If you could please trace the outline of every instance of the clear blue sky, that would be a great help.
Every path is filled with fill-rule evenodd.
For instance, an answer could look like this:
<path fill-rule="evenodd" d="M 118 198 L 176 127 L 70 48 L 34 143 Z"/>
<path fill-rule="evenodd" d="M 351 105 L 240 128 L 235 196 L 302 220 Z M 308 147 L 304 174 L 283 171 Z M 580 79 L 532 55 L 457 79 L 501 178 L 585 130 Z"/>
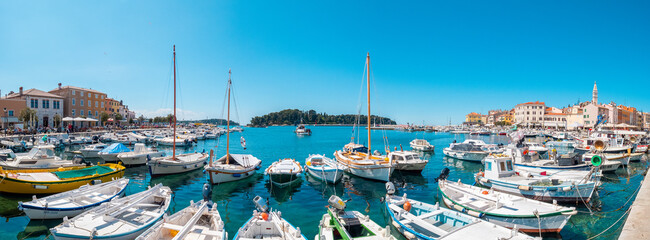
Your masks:
<path fill-rule="evenodd" d="M 615 101 L 650 112 L 650 2 L 645 1 L 290 1 L 0 1 L 0 87 L 3 95 L 20 87 L 53 90 L 58 83 L 101 90 L 113 98 L 124 100 L 131 109 L 146 115 L 162 114 L 172 106 L 170 85 L 172 45 L 177 47 L 180 88 L 179 119 L 221 117 L 228 68 L 232 68 L 240 121 L 246 123 L 254 116 L 287 108 L 310 109 L 335 114 L 356 112 L 366 52 L 370 52 L 374 77 L 372 112 L 390 117 L 402 123 L 446 124 L 449 118 L 455 123 L 463 122 L 465 113 L 474 111 L 484 113 L 491 109 L 509 109 L 518 103 L 538 100 L 557 107 L 590 99 L 594 80 L 598 82 L 601 102 Z"/>

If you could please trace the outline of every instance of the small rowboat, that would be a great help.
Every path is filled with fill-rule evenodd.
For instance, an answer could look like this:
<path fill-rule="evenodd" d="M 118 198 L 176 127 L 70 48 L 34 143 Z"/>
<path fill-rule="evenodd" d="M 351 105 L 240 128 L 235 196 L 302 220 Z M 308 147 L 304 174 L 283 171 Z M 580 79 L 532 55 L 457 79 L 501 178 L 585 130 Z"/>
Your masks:
<path fill-rule="evenodd" d="M 227 233 L 224 228 L 224 224 L 217 209 L 217 205 L 209 201 L 202 200 L 195 203 L 192 201 L 188 207 L 159 222 L 140 235 L 136 240 L 156 240 L 179 239 L 194 239 L 227 240 Z"/>
<path fill-rule="evenodd" d="M 328 200 L 329 205 L 327 209 L 327 213 L 323 215 L 319 226 L 320 230 L 318 235 L 315 238 L 315 240 L 335 240 L 339 239 L 352 240 L 397 240 L 394 236 L 391 235 L 389 228 L 383 228 L 366 216 L 357 211 L 345 211 L 346 203 L 334 194 Z"/>
<path fill-rule="evenodd" d="M 269 176 L 271 183 L 282 187 L 290 184 L 300 179 L 303 170 L 299 163 L 292 159 L 287 158 L 275 162 L 265 170 L 265 174 Z"/>
<path fill-rule="evenodd" d="M 100 164 L 100 165 L 85 167 L 72 167 L 53 169 L 8 170 L 4 170 L 0 168 L 0 192 L 19 194 L 28 194 L 32 195 L 39 194 L 50 194 L 63 192 L 73 190 L 87 184 L 106 182 L 112 181 L 114 179 L 121 178 L 124 174 L 125 167 L 119 164 Z"/>
<path fill-rule="evenodd" d="M 336 184 L 342 177 L 346 168 L 339 164 L 335 161 L 322 155 L 317 154 L 315 155 L 310 155 L 306 160 L 305 171 L 314 177 L 322 181 L 329 183 Z"/>
<path fill-rule="evenodd" d="M 287 221 L 281 217 L 281 213 L 279 211 L 269 210 L 268 206 L 264 203 L 264 199 L 257 195 L 253 200 L 257 208 L 253 215 L 238 231 L 232 240 L 308 240 L 305 236 L 301 234 L 300 228 L 296 228 Z"/>
<path fill-rule="evenodd" d="M 514 229 L 510 229 L 485 221 L 473 216 L 448 209 L 440 207 L 437 203 L 434 205 L 406 198 L 406 194 L 399 196 L 393 195 L 394 191 L 394 187 L 392 187 L 393 191 L 389 190 L 385 200 L 386 207 L 391 218 L 393 226 L 404 235 L 407 239 L 412 240 L 465 239 L 510 239 L 514 240 L 535 239 Z M 387 184 L 387 189 L 391 188 Z"/>
<path fill-rule="evenodd" d="M 158 184 L 148 190 L 122 198 L 115 199 L 83 213 L 71 219 L 65 218 L 62 223 L 55 227 L 50 229 L 51 234 L 58 240 L 89 239 L 105 239 L 118 240 L 134 239 L 158 221 L 162 219 L 168 208 L 171 200 L 172 192 L 168 187 Z"/>
<path fill-rule="evenodd" d="M 446 180 L 439 180 L 439 186 L 440 192 L 445 203 L 449 208 L 461 211 L 507 228 L 513 228 L 518 227 L 520 231 L 528 233 L 559 233 L 572 215 L 578 214 L 574 207 L 565 207 L 509 194 L 494 191 L 457 182 L 453 182 Z"/>
<path fill-rule="evenodd" d="M 91 208 L 98 206 L 102 203 L 110 201 L 114 198 L 122 196 L 130 180 L 123 178 L 112 181 L 95 185 L 86 184 L 77 189 L 49 196 L 44 198 L 38 199 L 34 195 L 32 201 L 23 203 L 19 202 L 19 209 L 23 211 L 31 219 L 60 219 L 64 217 L 73 217 Z"/>

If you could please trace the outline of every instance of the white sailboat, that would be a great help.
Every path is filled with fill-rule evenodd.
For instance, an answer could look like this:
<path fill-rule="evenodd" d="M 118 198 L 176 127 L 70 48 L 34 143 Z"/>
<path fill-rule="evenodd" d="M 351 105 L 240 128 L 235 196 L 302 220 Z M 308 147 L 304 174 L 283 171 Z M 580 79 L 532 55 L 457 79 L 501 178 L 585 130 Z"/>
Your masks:
<path fill-rule="evenodd" d="M 258 169 L 260 169 L 261 162 L 262 161 L 250 154 L 230 154 L 229 148 L 230 138 L 230 131 L 226 131 L 227 138 L 226 145 L 226 155 L 214 162 L 213 163 L 211 157 L 209 165 L 205 166 L 205 171 L 208 173 L 211 184 L 215 184 L 239 180 L 254 175 Z M 230 93 L 232 84 L 230 76 L 232 71 L 229 71 L 228 88 L 228 94 L 227 129 L 230 129 Z M 244 147 L 245 145 L 245 141 L 242 136 L 241 142 Z"/>
<path fill-rule="evenodd" d="M 367 123 L 368 147 L 358 144 L 352 143 L 346 144 L 343 150 L 339 150 L 334 153 L 335 159 L 340 163 L 345 166 L 348 172 L 354 175 L 372 180 L 385 181 L 389 181 L 390 176 L 394 170 L 393 165 L 385 156 L 376 156 L 371 153 L 371 130 L 370 97 L 370 59 L 369 52 L 366 59 L 367 75 L 367 92 L 368 108 Z"/>
<path fill-rule="evenodd" d="M 176 115 L 176 63 L 175 59 L 176 55 L 175 50 L 175 44 L 173 51 L 174 75 L 174 103 L 173 136 L 172 144 L 173 148 L 173 152 L 172 156 L 169 156 L 154 158 L 147 162 L 148 168 L 151 176 L 164 175 L 180 173 L 191 171 L 204 167 L 208 158 L 208 154 L 202 153 L 188 153 L 176 155 Z"/>

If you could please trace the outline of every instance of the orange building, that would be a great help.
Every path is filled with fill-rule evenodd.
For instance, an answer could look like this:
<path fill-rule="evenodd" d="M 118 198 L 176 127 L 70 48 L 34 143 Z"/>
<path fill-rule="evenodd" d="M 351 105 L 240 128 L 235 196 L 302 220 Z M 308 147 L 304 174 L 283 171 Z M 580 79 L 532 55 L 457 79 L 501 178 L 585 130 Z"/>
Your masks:
<path fill-rule="evenodd" d="M 110 98 L 106 98 L 105 101 L 105 106 L 104 111 L 108 114 L 110 115 L 114 113 L 118 113 L 121 105 L 120 101 Z"/>
<path fill-rule="evenodd" d="M 99 114 L 105 110 L 105 104 L 106 94 L 96 90 L 70 86 L 66 86 L 62 87 L 60 82 L 59 87 L 48 92 L 54 94 L 64 97 L 63 101 L 64 117 L 85 117 L 98 119 Z"/>
<path fill-rule="evenodd" d="M 0 99 L 0 120 L 1 124 L 0 125 L 3 129 L 14 124 L 21 123 L 18 119 L 19 114 L 22 110 L 27 108 L 26 99 Z"/>

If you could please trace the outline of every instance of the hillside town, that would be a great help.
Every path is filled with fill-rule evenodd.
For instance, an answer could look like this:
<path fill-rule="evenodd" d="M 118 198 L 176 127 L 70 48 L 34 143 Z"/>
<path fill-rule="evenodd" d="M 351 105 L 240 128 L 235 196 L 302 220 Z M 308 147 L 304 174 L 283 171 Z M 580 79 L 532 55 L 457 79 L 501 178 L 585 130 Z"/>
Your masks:
<path fill-rule="evenodd" d="M 131 122 L 136 118 L 135 113 L 128 108 L 123 102 L 109 97 L 107 93 L 92 89 L 73 86 L 63 86 L 60 82 L 57 87 L 47 92 L 36 88 L 26 89 L 20 87 L 17 92 L 11 91 L 0 97 L 0 126 L 4 129 L 8 129 L 12 131 L 35 130 L 39 131 L 69 129 L 71 130 L 105 125 L 109 123 L 115 124 Z"/>
<path fill-rule="evenodd" d="M 591 101 L 582 102 L 562 108 L 547 105 L 543 102 L 538 101 L 516 104 L 512 110 L 491 110 L 486 114 L 482 114 L 474 112 L 470 113 L 465 116 L 465 125 L 481 125 L 488 126 L 511 125 L 515 124 L 522 127 L 537 128 L 547 128 L 572 130 L 593 128 L 598 122 L 600 117 L 603 128 L 650 129 L 650 112 L 643 112 L 638 110 L 634 107 L 621 105 L 614 102 L 606 103 L 600 103 L 598 100 L 598 91 L 596 83 L 594 83 Z"/>

